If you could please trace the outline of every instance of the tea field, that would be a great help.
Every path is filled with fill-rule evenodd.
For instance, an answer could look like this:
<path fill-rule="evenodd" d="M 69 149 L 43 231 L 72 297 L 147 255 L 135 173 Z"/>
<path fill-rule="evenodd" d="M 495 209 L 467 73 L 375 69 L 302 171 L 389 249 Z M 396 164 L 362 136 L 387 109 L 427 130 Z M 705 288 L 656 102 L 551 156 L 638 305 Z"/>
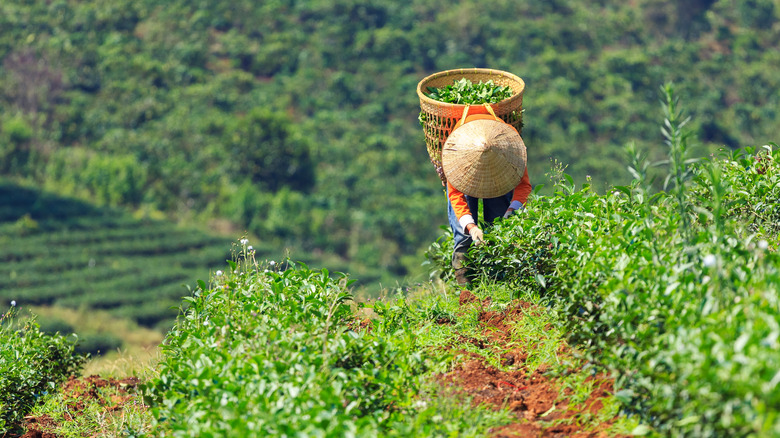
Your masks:
<path fill-rule="evenodd" d="M 145 326 L 167 328 L 176 316 L 183 296 L 189 293 L 187 287 L 200 278 L 207 278 L 210 270 L 223 265 L 230 256 L 230 239 L 175 225 L 166 221 L 134 218 L 126 213 L 94 206 L 78 200 L 59 197 L 9 183 L 0 183 L 0 298 L 5 305 L 12 300 L 19 305 L 56 305 L 74 308 L 89 308 L 107 310 L 116 315 L 130 318 Z"/>
<path fill-rule="evenodd" d="M 62 338 L 42 336 L 32 323 L 14 332 L 15 308 L 0 316 L 0 403 L 10 408 L 0 412 L 0 432 L 56 433 L 71 436 L 230 436 L 561 437 L 780 437 L 780 149 L 774 144 L 725 151 L 705 159 L 690 159 L 685 119 L 670 84 L 665 87 L 663 132 L 669 159 L 651 163 L 631 144 L 626 146 L 633 182 L 598 193 L 589 182 L 578 187 L 562 165 L 551 169 L 552 196 L 534 193 L 524 209 L 491 225 L 483 244 L 471 247 L 469 265 L 476 279 L 467 291 L 448 280 L 448 236 L 432 244 L 426 256 L 438 279 L 389 291 L 377 299 L 357 299 L 350 275 L 308 268 L 304 263 L 263 261 L 244 239 L 227 262 L 194 285 L 162 346 L 161 360 L 145 376 L 108 385 L 121 402 L 107 406 L 97 387 L 78 396 L 82 410 L 71 411 L 73 388 L 98 384 L 102 379 L 72 381 L 51 394 L 79 364 Z M 650 167 L 667 171 L 662 190 L 655 190 Z"/>
<path fill-rule="evenodd" d="M 780 151 L 774 143 L 721 152 L 706 159 L 691 159 L 688 148 L 691 138 L 671 86 L 666 86 L 664 135 L 669 149 L 667 161 L 648 163 L 630 144 L 626 150 L 633 158 L 630 170 L 635 179 L 629 186 L 615 186 L 605 194 L 597 194 L 589 183 L 579 187 L 563 172 L 555 178 L 555 196 L 535 198 L 532 207 L 496 227 L 472 255 L 481 276 L 548 295 L 570 345 L 615 378 L 615 387 L 627 413 L 638 415 L 649 429 L 663 437 L 780 437 L 780 255 Z M 652 190 L 648 170 L 652 166 L 668 171 L 661 191 Z"/>

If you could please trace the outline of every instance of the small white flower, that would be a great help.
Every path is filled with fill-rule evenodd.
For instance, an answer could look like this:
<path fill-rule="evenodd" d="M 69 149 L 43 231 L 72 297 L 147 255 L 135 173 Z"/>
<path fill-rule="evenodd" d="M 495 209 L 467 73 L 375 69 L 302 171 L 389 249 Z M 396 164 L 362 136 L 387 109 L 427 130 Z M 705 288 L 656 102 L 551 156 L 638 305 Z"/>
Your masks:
<path fill-rule="evenodd" d="M 766 250 L 768 248 L 768 244 L 767 240 L 763 240 L 763 239 L 758 242 L 758 248 L 762 250 Z"/>
<path fill-rule="evenodd" d="M 716 256 L 712 254 L 707 254 L 703 259 L 703 264 L 705 267 L 709 267 L 714 266 L 717 261 L 717 260 Z"/>
<path fill-rule="evenodd" d="M 209 325 L 209 321 L 207 320 L 203 322 L 203 324 L 204 326 L 208 326 Z"/>
<path fill-rule="evenodd" d="M 242 245 L 246 245 L 248 243 L 248 239 L 241 239 L 240 242 Z"/>
<path fill-rule="evenodd" d="M 249 245 L 247 248 L 248 253 L 249 252 L 253 251 L 253 246 Z"/>
<path fill-rule="evenodd" d="M 418 400 L 413 403 L 413 407 L 419 409 L 423 409 L 427 407 L 427 403 L 425 401 L 421 400 Z"/>
<path fill-rule="evenodd" d="M 17 303 L 16 302 L 15 300 L 12 300 L 10 303 L 11 306 L 14 307 L 15 307 Z"/>
<path fill-rule="evenodd" d="M 218 277 L 223 275 L 223 272 L 221 270 L 217 270 L 215 274 Z"/>
<path fill-rule="evenodd" d="M 271 266 L 275 266 L 276 262 L 272 260 L 272 261 L 269 262 L 270 267 Z"/>

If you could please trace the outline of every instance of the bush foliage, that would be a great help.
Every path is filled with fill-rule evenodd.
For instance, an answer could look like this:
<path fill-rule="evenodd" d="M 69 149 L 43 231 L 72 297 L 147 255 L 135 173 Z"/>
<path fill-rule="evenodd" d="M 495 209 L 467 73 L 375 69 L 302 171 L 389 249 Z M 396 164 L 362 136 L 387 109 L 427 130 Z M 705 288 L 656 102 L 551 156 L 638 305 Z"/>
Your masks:
<path fill-rule="evenodd" d="M 605 185 L 627 184 L 622 145 L 632 139 L 655 160 L 662 156 L 653 115 L 658 84 L 673 80 L 683 95 L 691 97 L 692 129 L 702 141 L 692 147 L 699 157 L 719 149 L 768 143 L 780 119 L 777 78 L 777 6 L 771 0 L 599 2 L 595 4 L 566 0 L 540 3 L 497 0 L 487 8 L 472 0 L 455 5 L 419 0 L 409 2 L 337 0 L 256 2 L 248 0 L 221 1 L 32 1 L 8 0 L 0 6 L 0 173 L 66 194 L 105 204 L 163 212 L 174 219 L 204 223 L 220 217 L 273 245 L 281 257 L 289 247 L 301 258 L 354 274 L 360 283 L 390 282 L 421 272 L 417 260 L 445 220 L 445 200 L 416 121 L 419 110 L 415 88 L 420 79 L 439 70 L 477 66 L 509 71 L 525 79 L 523 137 L 529 148 L 531 182 L 538 184 L 551 157 L 569 165 L 568 171 L 578 183 L 588 174 Z"/>
<path fill-rule="evenodd" d="M 413 331 L 407 326 L 360 328 L 348 290 L 351 281 L 342 274 L 331 275 L 326 269 L 315 271 L 303 265 L 256 264 L 250 249 L 244 246 L 239 264 L 231 263 L 228 272 L 218 271 L 208 286 L 203 281 L 193 295 L 184 299 L 190 304 L 166 338 L 159 376 L 146 385 L 147 399 L 158 422 L 156 432 L 168 436 L 240 435 L 247 436 L 315 435 L 320 436 L 376 436 L 381 430 L 390 433 L 392 424 L 409 408 L 420 376 L 430 365 L 418 351 Z"/>
<path fill-rule="evenodd" d="M 33 406 L 49 393 L 55 393 L 62 382 L 79 370 L 84 361 L 84 357 L 74 352 L 75 340 L 58 334 L 49 334 L 42 332 L 34 320 L 28 320 L 22 325 L 16 324 L 17 309 L 14 302 L 9 312 L 0 314 L 0 431 L 3 435 L 18 431 L 24 416 L 28 414 Z"/>
<path fill-rule="evenodd" d="M 691 140 L 670 85 L 665 88 L 665 130 L 669 158 L 658 164 L 669 170 L 661 191 L 654 191 L 647 172 L 650 166 L 632 146 L 627 148 L 633 157 L 633 183 L 598 194 L 590 183 L 578 187 L 559 167 L 553 196 L 535 196 L 524 210 L 507 220 L 499 220 L 486 237 L 487 243 L 471 249 L 472 264 L 482 277 L 508 283 L 521 290 L 536 290 L 546 294 L 570 340 L 590 361 L 614 373 L 625 410 L 636 413 L 661 436 L 773 436 L 780 433 L 778 411 L 780 348 L 780 270 L 778 222 L 780 215 L 780 151 L 775 145 L 724 152 L 702 160 L 689 160 L 686 143 Z"/>

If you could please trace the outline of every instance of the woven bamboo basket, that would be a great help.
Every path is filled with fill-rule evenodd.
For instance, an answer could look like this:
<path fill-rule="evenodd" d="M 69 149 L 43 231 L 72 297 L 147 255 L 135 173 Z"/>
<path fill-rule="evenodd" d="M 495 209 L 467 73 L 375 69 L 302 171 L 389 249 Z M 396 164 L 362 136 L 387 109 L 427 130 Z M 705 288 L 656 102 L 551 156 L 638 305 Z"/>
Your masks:
<path fill-rule="evenodd" d="M 418 83 L 417 92 L 420 102 L 422 123 L 429 157 L 443 183 L 446 183 L 441 161 L 442 147 L 448 137 L 461 117 L 466 106 L 461 104 L 453 104 L 437 101 L 426 96 L 429 87 L 441 88 L 452 84 L 456 81 L 465 78 L 475 84 L 492 80 L 494 84 L 501 86 L 508 86 L 513 92 L 512 96 L 497 103 L 490 105 L 497 116 L 514 127 L 521 134 L 522 124 L 522 100 L 525 84 L 521 78 L 513 74 L 500 70 L 477 68 L 469 69 L 456 69 L 439 72 L 424 78 Z M 484 114 L 489 113 L 483 105 L 471 105 L 469 109 L 469 114 Z"/>

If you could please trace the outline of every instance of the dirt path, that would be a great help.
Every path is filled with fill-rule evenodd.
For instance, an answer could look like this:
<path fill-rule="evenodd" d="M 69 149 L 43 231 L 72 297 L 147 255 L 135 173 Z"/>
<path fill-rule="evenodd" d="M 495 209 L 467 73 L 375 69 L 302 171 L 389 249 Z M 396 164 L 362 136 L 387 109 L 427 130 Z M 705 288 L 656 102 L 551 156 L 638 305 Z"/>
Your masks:
<path fill-rule="evenodd" d="M 108 379 L 94 375 L 88 377 L 80 378 L 72 377 L 62 387 L 63 400 L 67 407 L 67 411 L 64 415 L 63 421 L 72 421 L 75 416 L 82 415 L 86 406 L 90 403 L 97 402 L 107 413 L 118 412 L 122 411 L 126 403 L 136 399 L 132 394 L 139 383 L 139 378 L 131 377 L 120 379 Z M 25 427 L 27 432 L 19 438 L 59 438 L 59 435 L 43 431 L 57 427 L 57 420 L 44 415 L 39 417 L 29 416 L 25 418 L 26 422 Z"/>
<path fill-rule="evenodd" d="M 510 351 L 501 355 L 502 364 L 508 371 L 502 371 L 488 364 L 482 356 L 473 353 L 461 352 L 469 358 L 454 370 L 438 377 L 442 383 L 471 398 L 474 405 L 486 404 L 496 409 L 507 408 L 515 415 L 517 421 L 493 431 L 491 437 L 607 437 L 605 430 L 611 423 L 607 422 L 595 428 L 589 425 L 591 419 L 597 415 L 603 406 L 602 399 L 610 395 L 613 384 L 610 380 L 596 377 L 591 378 L 594 388 L 586 402 L 572 407 L 561 394 L 559 383 L 545 375 L 546 368 L 540 368 L 531 373 L 524 364 L 529 353 L 518 349 L 506 349 L 511 338 L 513 323 L 524 317 L 532 304 L 518 301 L 502 312 L 480 310 L 479 320 L 483 327 L 483 340 L 471 340 L 479 349 L 495 349 L 499 351 Z M 463 290 L 460 295 L 460 305 L 464 310 L 470 306 L 478 306 L 483 309 L 489 304 L 489 299 L 481 301 L 470 292 Z"/>

